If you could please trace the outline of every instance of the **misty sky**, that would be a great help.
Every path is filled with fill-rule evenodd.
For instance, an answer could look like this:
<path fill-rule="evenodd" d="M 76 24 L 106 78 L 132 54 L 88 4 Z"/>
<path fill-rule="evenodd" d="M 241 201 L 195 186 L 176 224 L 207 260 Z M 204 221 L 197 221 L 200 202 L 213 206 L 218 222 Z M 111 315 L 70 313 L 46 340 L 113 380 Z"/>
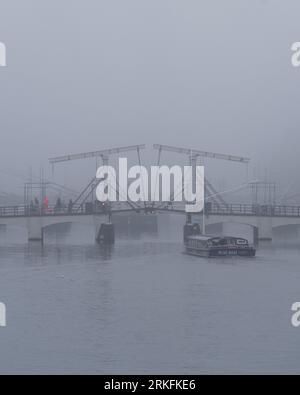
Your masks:
<path fill-rule="evenodd" d="M 273 178 L 287 186 L 291 181 L 297 186 L 300 163 L 299 152 L 300 135 L 299 130 L 300 69 L 291 67 L 291 43 L 300 40 L 300 0 L 84 0 L 0 0 L 0 40 L 7 45 L 8 67 L 0 69 L 0 169 L 1 191 L 22 185 L 22 179 L 8 178 L 5 174 L 28 175 L 31 165 L 37 174 L 41 165 L 50 173 L 46 159 L 51 156 L 132 144 L 157 143 L 177 145 L 247 156 L 253 159 L 253 167 L 259 168 L 262 175 L 268 167 Z"/>

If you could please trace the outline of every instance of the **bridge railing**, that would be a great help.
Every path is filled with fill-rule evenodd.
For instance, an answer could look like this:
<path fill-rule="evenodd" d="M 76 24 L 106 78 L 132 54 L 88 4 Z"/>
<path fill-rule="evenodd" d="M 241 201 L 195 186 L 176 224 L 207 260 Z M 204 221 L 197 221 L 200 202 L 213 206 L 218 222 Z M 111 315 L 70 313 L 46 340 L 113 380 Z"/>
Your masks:
<path fill-rule="evenodd" d="M 10 206 L 0 207 L 0 218 L 11 217 L 23 217 L 46 216 L 55 216 L 78 215 L 107 214 L 109 214 L 112 209 L 123 211 L 121 210 L 125 208 L 125 205 L 117 204 L 112 208 L 111 204 L 85 203 L 80 205 L 70 205 L 54 206 L 54 205 L 46 207 L 21 205 L 19 206 Z"/>
<path fill-rule="evenodd" d="M 300 206 L 293 206 L 271 205 L 262 205 L 240 204 L 219 205 L 215 204 L 206 204 L 206 214 L 237 215 L 261 216 L 288 217 L 300 217 Z"/>
<path fill-rule="evenodd" d="M 24 216 L 25 214 L 25 206 L 7 206 L 5 207 L 0 207 L 0 217 L 13 217 Z"/>
<path fill-rule="evenodd" d="M 18 206 L 12 206 L 0 207 L 0 217 L 26 217 L 37 216 L 64 215 L 71 214 L 69 215 L 79 214 L 77 215 L 83 214 L 87 214 L 88 209 L 84 206 L 80 206 L 66 207 L 62 206 L 62 207 L 51 206 L 47 207 L 36 207 L 38 206 L 33 207 L 22 205 Z"/>
<path fill-rule="evenodd" d="M 99 214 L 109 214 L 110 212 L 127 211 L 131 208 L 125 203 L 102 204 L 86 203 L 82 205 L 62 206 L 61 207 L 53 206 L 46 207 L 28 206 L 23 205 L 17 206 L 12 206 L 0 207 L 0 218 L 11 217 L 23 217 L 46 216 L 86 215 Z M 254 216 L 287 217 L 300 217 L 300 206 L 264 205 L 238 204 L 224 204 L 206 203 L 205 211 L 206 215 L 231 215 Z M 173 203 L 172 204 L 168 204 L 151 207 L 151 212 L 162 211 L 176 211 L 184 213 L 184 204 L 177 205 Z M 146 210 L 142 207 L 138 211 L 142 213 Z"/>

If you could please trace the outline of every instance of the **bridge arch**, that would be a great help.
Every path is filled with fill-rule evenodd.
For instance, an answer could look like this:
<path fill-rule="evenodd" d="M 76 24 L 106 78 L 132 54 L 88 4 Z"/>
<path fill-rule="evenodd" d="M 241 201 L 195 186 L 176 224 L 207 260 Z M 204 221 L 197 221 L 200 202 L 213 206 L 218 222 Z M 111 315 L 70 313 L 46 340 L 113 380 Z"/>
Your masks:
<path fill-rule="evenodd" d="M 92 221 L 84 223 L 80 223 L 82 222 L 75 220 L 73 221 L 63 221 L 55 223 L 48 224 L 43 226 L 42 231 L 42 238 L 44 242 L 51 243 L 65 243 L 72 240 L 76 240 L 81 243 L 82 242 L 89 242 L 94 239 L 95 235 L 95 229 L 94 225 Z"/>
<path fill-rule="evenodd" d="M 9 238 L 11 234 L 15 235 L 19 238 L 23 239 L 23 236 L 25 240 L 26 239 L 27 231 L 27 225 L 25 220 L 21 220 L 17 218 L 0 218 L 1 236 L 0 235 L 1 239 L 5 235 L 9 235 Z"/>
<path fill-rule="evenodd" d="M 16 223 L 12 224 L 8 222 L 7 224 L 3 223 L 0 224 L 0 238 L 1 242 L 16 238 L 17 240 L 22 242 L 26 242 L 27 238 L 27 229 L 26 225 L 21 223 L 19 224 Z"/>
<path fill-rule="evenodd" d="M 272 230 L 275 238 L 282 241 L 289 241 L 293 242 L 298 241 L 300 240 L 300 222 L 299 224 L 291 223 L 285 223 L 287 224 L 283 224 L 276 226 L 274 226 Z"/>
<path fill-rule="evenodd" d="M 94 218 L 99 218 L 92 215 L 73 216 L 75 215 L 64 215 L 60 216 L 42 216 L 30 217 L 26 218 L 26 223 L 28 231 L 28 240 L 33 241 L 43 240 L 44 238 L 45 231 L 54 227 L 58 225 L 65 224 L 73 224 L 78 223 L 78 224 L 91 226 L 95 224 Z"/>
<path fill-rule="evenodd" d="M 66 225 L 70 225 L 78 223 L 75 221 L 62 221 L 60 222 L 49 224 L 48 224 L 42 227 L 42 228 L 44 232 L 50 230 L 54 229 L 60 226 Z"/>
<path fill-rule="evenodd" d="M 251 242 L 256 243 L 258 242 L 259 234 L 259 229 L 257 225 L 253 223 L 246 221 L 236 221 L 229 219 L 224 218 L 223 220 L 216 220 L 212 218 L 211 220 L 206 222 L 206 229 L 207 233 L 220 234 L 220 235 L 225 234 L 229 234 L 233 236 L 241 236 L 241 235 L 249 239 Z M 233 228 L 229 231 L 226 231 L 226 226 L 230 226 Z"/>

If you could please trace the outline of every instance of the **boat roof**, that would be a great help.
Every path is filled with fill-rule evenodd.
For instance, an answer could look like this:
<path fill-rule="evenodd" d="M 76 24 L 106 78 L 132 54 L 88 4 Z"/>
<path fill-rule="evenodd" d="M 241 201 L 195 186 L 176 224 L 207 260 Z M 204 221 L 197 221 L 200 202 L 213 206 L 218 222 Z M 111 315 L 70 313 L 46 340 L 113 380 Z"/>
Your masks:
<path fill-rule="evenodd" d="M 211 235 L 192 235 L 194 236 L 189 236 L 190 239 L 200 240 L 204 241 L 207 241 L 211 239 L 221 238 L 222 237 Z"/>
<path fill-rule="evenodd" d="M 190 239 L 205 241 L 206 241 L 214 239 L 227 239 L 244 240 L 248 240 L 242 237 L 229 236 L 225 236 L 207 235 L 195 235 L 193 236 L 189 236 Z"/>

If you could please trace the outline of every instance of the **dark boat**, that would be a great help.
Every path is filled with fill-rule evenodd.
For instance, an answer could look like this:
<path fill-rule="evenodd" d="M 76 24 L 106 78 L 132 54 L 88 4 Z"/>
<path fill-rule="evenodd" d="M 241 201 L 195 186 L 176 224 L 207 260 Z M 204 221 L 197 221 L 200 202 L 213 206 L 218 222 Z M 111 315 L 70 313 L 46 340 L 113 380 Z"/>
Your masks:
<path fill-rule="evenodd" d="M 185 242 L 186 252 L 191 255 L 194 255 L 202 257 L 223 257 L 230 256 L 249 257 L 253 257 L 256 255 L 256 251 L 254 247 L 249 245 L 248 239 L 233 237 L 220 237 L 204 235 L 194 235 L 186 238 Z"/>

